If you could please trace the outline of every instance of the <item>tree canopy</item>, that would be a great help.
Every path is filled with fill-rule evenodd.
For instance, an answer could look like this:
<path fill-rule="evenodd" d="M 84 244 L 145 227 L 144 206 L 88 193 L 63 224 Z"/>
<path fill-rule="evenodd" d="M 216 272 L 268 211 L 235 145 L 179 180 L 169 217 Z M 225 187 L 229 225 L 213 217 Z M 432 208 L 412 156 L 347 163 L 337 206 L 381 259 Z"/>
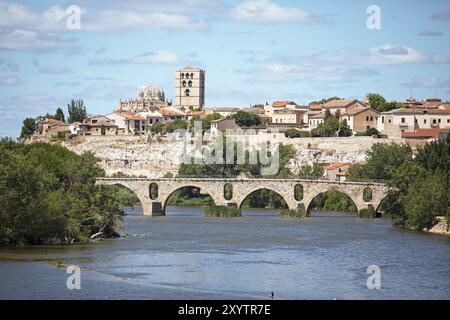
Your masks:
<path fill-rule="evenodd" d="M 86 108 L 84 105 L 83 100 L 76 100 L 72 99 L 70 103 L 67 107 L 68 107 L 68 111 L 69 115 L 68 120 L 69 123 L 78 122 L 83 122 L 84 120 L 87 116 Z"/>
<path fill-rule="evenodd" d="M 99 160 L 90 153 L 79 155 L 60 146 L 41 143 L 25 145 L 2 139 L 0 143 L 0 216 L 0 245 L 18 245 L 54 243 L 70 243 L 78 241 L 87 241 L 93 236 L 107 237 L 116 235 L 114 227 L 123 213 L 123 206 L 132 204 L 130 198 L 126 197 L 116 187 L 96 186 L 95 179 L 104 175 L 104 171 L 96 164 Z"/>
<path fill-rule="evenodd" d="M 36 123 L 34 119 L 32 118 L 26 118 L 23 122 L 23 126 L 22 126 L 20 138 L 29 138 L 35 133 L 36 129 Z"/>
<path fill-rule="evenodd" d="M 380 179 L 389 180 L 389 185 L 393 187 L 382 203 L 381 209 L 386 213 L 392 215 L 394 224 L 402 225 L 412 229 L 420 230 L 432 227 L 436 220 L 436 215 L 445 215 L 448 222 L 450 219 L 450 136 L 445 140 L 440 140 L 429 143 L 418 149 L 414 157 L 411 148 L 405 144 L 374 144 L 368 154 L 367 164 L 353 165 L 349 171 L 348 180 L 365 179 Z"/>
<path fill-rule="evenodd" d="M 235 119 L 237 125 L 241 127 L 252 127 L 259 126 L 261 125 L 261 121 L 260 117 L 256 114 L 251 112 L 238 111 L 237 113 L 230 116 L 229 118 L 231 119 Z"/>

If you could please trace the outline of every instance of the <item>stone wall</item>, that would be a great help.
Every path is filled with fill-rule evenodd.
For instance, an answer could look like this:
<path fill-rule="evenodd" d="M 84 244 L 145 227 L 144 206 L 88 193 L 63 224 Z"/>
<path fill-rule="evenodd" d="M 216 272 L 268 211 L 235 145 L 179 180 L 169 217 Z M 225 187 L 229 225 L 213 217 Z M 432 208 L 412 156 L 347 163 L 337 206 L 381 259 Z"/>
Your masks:
<path fill-rule="evenodd" d="M 146 136 L 85 136 L 64 142 L 63 145 L 79 154 L 88 151 L 94 152 L 101 160 L 101 164 L 108 176 L 120 172 L 136 176 L 162 177 L 166 172 L 176 173 L 182 161 L 183 145 L 181 141 L 166 143 L 162 140 L 150 139 Z M 322 163 L 345 162 L 355 163 L 366 160 L 366 152 L 375 143 L 398 143 L 403 141 L 392 139 L 378 139 L 370 137 L 320 138 L 306 138 L 292 139 L 279 135 L 279 141 L 284 144 L 292 144 L 298 151 L 298 158 L 290 164 L 290 168 L 295 172 L 302 166 L 316 162 Z"/>

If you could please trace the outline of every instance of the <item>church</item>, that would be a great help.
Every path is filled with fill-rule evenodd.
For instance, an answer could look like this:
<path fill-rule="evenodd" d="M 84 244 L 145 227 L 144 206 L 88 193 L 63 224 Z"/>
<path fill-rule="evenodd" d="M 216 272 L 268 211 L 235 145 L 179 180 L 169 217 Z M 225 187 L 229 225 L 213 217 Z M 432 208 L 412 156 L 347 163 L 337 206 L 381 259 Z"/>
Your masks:
<path fill-rule="evenodd" d="M 185 68 L 178 70 L 175 75 L 176 80 L 175 89 L 175 107 L 184 112 L 204 110 L 205 104 L 205 71 L 197 68 L 189 67 L 185 67 Z M 115 111 L 120 112 L 152 112 L 172 105 L 171 101 L 166 100 L 164 91 L 161 89 L 153 85 L 149 85 L 142 88 L 139 94 L 138 98 L 125 100 L 125 101 L 120 100 L 119 105 Z"/>

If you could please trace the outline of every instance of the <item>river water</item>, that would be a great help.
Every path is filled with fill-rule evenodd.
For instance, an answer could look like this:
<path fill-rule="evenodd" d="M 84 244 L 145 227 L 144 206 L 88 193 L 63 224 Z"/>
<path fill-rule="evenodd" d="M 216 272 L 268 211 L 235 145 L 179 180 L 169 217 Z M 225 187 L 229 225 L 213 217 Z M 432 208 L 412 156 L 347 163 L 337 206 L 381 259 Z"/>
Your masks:
<path fill-rule="evenodd" d="M 89 244 L 79 244 L 67 247 L 58 246 L 0 250 L 0 299 L 267 299 L 272 291 L 277 299 L 450 299 L 450 238 L 443 236 L 407 231 L 393 227 L 388 219 L 363 220 L 346 214 L 320 213 L 301 220 L 279 218 L 274 210 L 246 210 L 242 218 L 205 218 L 199 208 L 169 207 L 167 216 L 154 218 L 143 217 L 141 208 L 128 209 L 121 232 L 132 236 Z M 56 268 L 55 260 L 81 267 L 81 290 L 67 290 L 66 282 L 69 275 L 64 268 Z M 380 267 L 381 289 L 367 289 L 367 268 L 370 264 Z"/>

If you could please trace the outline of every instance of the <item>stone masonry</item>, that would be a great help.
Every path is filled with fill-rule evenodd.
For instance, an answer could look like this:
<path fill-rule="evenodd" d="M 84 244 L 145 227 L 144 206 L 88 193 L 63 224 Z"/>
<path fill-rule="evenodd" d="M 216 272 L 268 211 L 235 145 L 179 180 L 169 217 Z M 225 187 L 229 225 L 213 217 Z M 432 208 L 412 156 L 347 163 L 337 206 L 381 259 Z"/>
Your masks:
<path fill-rule="evenodd" d="M 354 182 L 336 182 L 321 180 L 279 179 L 252 179 L 238 178 L 234 179 L 208 178 L 101 178 L 96 180 L 98 185 L 122 185 L 130 189 L 138 196 L 143 208 L 144 215 L 149 216 L 155 216 L 164 215 L 166 210 L 167 200 L 174 191 L 183 187 L 195 187 L 200 188 L 201 192 L 209 194 L 216 205 L 234 205 L 240 207 L 245 198 L 253 192 L 260 189 L 268 189 L 277 192 L 286 202 L 290 209 L 296 209 L 303 206 L 307 210 L 314 197 L 321 193 L 334 189 L 347 195 L 353 200 L 359 210 L 370 207 L 377 208 L 389 189 L 386 185 L 378 183 Z M 233 196 L 230 200 L 226 200 L 224 196 L 224 188 L 226 184 L 231 184 L 233 188 Z M 294 192 L 295 186 L 299 184 L 303 186 L 303 198 L 298 201 L 295 199 Z M 154 199 L 150 199 L 150 186 L 152 183 L 157 185 L 158 189 L 158 196 Z M 368 187 L 372 190 L 372 199 L 368 202 L 364 201 L 363 196 L 363 190 Z"/>

